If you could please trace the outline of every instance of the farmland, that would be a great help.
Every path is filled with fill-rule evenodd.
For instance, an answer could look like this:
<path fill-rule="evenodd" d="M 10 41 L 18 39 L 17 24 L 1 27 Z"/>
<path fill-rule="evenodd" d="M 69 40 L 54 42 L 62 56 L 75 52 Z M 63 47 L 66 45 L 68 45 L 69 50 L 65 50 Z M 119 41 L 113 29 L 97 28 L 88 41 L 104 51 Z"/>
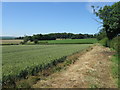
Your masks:
<path fill-rule="evenodd" d="M 41 43 L 56 44 L 92 44 L 97 42 L 97 39 L 95 38 L 90 38 L 88 39 L 70 39 L 56 40 L 51 40 L 39 41 Z"/>
<path fill-rule="evenodd" d="M 97 42 L 97 39 L 95 38 L 90 38 L 86 39 L 63 39 L 57 40 L 59 39 L 55 40 L 39 40 L 39 43 L 37 44 L 92 44 Z M 15 40 L 0 40 L 0 44 L 7 45 L 12 45 L 21 44 L 19 43 L 24 41 L 22 40 L 17 40 L 13 39 Z M 34 44 L 34 42 L 29 42 L 26 44 Z"/>
<path fill-rule="evenodd" d="M 55 63 L 63 61 L 65 57 L 72 54 L 80 51 L 90 46 L 92 44 L 71 44 L 73 45 L 68 44 L 66 45 L 20 45 L 6 46 L 2 46 L 2 58 L 3 58 L 2 62 L 2 66 L 3 74 L 2 72 L 3 78 L 3 82 L 5 82 L 10 79 L 15 79 L 16 81 L 16 78 L 23 78 L 30 74 L 33 75 L 40 70 L 55 64 Z"/>
<path fill-rule="evenodd" d="M 8 45 L 13 44 L 20 44 L 20 42 L 24 41 L 22 40 L 0 40 L 0 44 Z"/>

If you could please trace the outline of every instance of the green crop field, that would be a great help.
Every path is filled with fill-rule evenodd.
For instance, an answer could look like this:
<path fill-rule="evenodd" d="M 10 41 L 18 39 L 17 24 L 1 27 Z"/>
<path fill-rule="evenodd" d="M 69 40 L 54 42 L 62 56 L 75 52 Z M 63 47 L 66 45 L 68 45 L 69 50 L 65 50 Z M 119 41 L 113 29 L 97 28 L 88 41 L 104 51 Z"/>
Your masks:
<path fill-rule="evenodd" d="M 88 39 L 71 39 L 57 40 L 51 40 L 39 41 L 41 43 L 56 44 L 92 44 L 97 42 L 97 39 L 95 38 L 90 38 Z"/>
<path fill-rule="evenodd" d="M 73 45 L 68 44 L 66 45 L 20 45 L 6 46 L 2 46 L 2 58 L 3 58 L 2 62 L 2 66 L 3 74 L 2 72 L 3 78 L 3 82 L 14 79 L 19 78 L 25 77 L 25 76 L 30 74 L 34 75 L 34 74 L 42 69 L 43 69 L 48 66 L 54 65 L 54 63 L 61 62 L 63 59 L 64 61 L 65 56 L 67 56 L 82 50 L 90 46 L 92 44 L 71 44 Z"/>

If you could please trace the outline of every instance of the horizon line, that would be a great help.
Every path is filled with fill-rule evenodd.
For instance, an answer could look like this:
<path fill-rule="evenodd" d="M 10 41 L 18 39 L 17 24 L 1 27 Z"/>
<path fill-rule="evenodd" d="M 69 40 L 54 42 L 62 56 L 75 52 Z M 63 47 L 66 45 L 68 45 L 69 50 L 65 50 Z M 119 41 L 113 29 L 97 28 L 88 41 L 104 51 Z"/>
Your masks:
<path fill-rule="evenodd" d="M 26 35 L 26 36 L 30 36 L 38 34 L 44 34 L 42 35 L 47 34 L 52 34 L 50 33 L 37 33 L 30 35 L 26 34 L 22 35 L 0 35 L 0 37 L 5 37 L 3 36 L 12 37 L 22 37 Z M 51 32 L 54 33 L 66 33 L 79 34 L 97 34 L 95 33 L 78 33 L 66 32 Z"/>

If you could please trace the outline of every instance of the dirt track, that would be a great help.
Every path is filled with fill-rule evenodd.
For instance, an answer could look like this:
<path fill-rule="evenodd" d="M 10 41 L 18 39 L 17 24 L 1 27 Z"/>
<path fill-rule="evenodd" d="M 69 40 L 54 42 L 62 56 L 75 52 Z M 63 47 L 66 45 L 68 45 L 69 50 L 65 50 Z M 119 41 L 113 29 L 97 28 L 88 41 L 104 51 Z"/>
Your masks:
<path fill-rule="evenodd" d="M 111 71 L 111 67 L 112 61 L 111 63 L 110 59 L 113 54 L 109 48 L 106 48 L 101 46 L 96 45 L 93 49 L 87 52 L 78 58 L 78 59 L 75 63 L 70 65 L 67 69 L 57 73 L 55 73 L 48 77 L 47 80 L 42 80 L 38 81 L 34 86 L 33 84 L 33 88 L 46 88 L 44 87 L 51 88 L 91 88 L 89 87 L 94 88 L 94 87 L 103 88 L 115 88 L 116 86 L 116 84 L 113 78 L 112 79 Z"/>

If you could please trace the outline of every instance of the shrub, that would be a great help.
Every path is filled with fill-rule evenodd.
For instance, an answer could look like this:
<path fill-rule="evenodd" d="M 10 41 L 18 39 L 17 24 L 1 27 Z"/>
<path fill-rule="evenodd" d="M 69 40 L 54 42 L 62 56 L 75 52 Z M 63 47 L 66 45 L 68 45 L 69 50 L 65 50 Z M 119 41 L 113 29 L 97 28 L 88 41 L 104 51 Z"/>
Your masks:
<path fill-rule="evenodd" d="M 110 47 L 114 49 L 119 52 L 120 52 L 120 36 L 118 36 L 114 38 L 110 41 Z"/>
<path fill-rule="evenodd" d="M 109 41 L 107 37 L 104 38 L 98 42 L 100 43 L 104 46 L 108 47 L 109 45 Z"/>
<path fill-rule="evenodd" d="M 20 42 L 21 45 L 22 43 L 22 45 L 26 43 L 24 42 Z"/>
<path fill-rule="evenodd" d="M 38 44 L 38 40 L 34 40 L 34 43 L 37 44 Z"/>

